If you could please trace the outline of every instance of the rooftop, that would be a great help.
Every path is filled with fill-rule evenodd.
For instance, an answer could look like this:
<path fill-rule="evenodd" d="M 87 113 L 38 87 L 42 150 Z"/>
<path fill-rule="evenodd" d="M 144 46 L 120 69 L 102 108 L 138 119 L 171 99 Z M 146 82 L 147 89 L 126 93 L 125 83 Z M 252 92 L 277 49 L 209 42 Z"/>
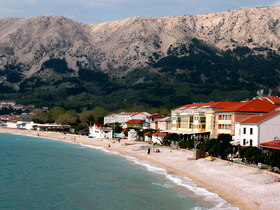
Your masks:
<path fill-rule="evenodd" d="M 163 132 L 157 132 L 151 135 L 154 136 L 163 136 L 163 137 L 167 135 L 167 133 Z"/>
<path fill-rule="evenodd" d="M 128 124 L 140 124 L 144 121 L 143 120 L 133 119 L 126 122 Z"/>
<path fill-rule="evenodd" d="M 274 109 L 278 106 L 266 100 L 256 98 L 245 102 L 240 102 L 232 106 L 227 107 L 222 110 L 216 112 L 247 112 L 264 113 L 269 112 Z"/>
<path fill-rule="evenodd" d="M 241 121 L 241 124 L 254 124 L 262 122 L 262 121 L 270 118 L 271 117 L 276 115 L 280 113 L 280 111 L 274 110 L 272 111 L 271 111 L 265 114 L 261 115 L 255 115 L 246 119 L 243 121 Z"/>
<path fill-rule="evenodd" d="M 273 140 L 275 141 L 271 141 L 263 143 L 260 144 L 259 147 L 271 149 L 275 149 L 280 150 L 280 140 L 278 139 Z"/>

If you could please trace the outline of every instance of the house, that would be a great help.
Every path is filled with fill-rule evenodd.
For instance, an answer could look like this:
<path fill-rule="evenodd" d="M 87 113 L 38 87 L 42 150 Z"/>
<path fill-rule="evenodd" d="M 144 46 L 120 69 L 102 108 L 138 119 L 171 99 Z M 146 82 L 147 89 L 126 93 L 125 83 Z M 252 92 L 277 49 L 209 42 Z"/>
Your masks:
<path fill-rule="evenodd" d="M 5 100 L 7 101 L 3 100 L 1 102 L 0 100 L 0 105 L 7 105 L 11 107 L 15 105 L 17 103 L 14 101 L 9 101 Z"/>
<path fill-rule="evenodd" d="M 1 121 L 9 121 L 11 118 L 11 116 L 9 115 L 1 115 L 0 118 Z"/>
<path fill-rule="evenodd" d="M 171 118 L 169 117 L 166 117 L 152 121 L 150 127 L 151 129 L 164 131 L 171 130 Z"/>
<path fill-rule="evenodd" d="M 144 141 L 151 141 L 152 139 L 152 133 L 150 132 L 148 132 L 144 134 Z"/>
<path fill-rule="evenodd" d="M 142 128 L 143 124 L 143 120 L 135 119 L 131 119 L 133 120 L 130 120 L 125 123 L 127 125 L 123 126 L 126 128 L 130 127 L 137 128 Z"/>
<path fill-rule="evenodd" d="M 213 138 L 215 134 L 215 119 L 216 111 L 235 105 L 240 102 L 230 102 L 223 101 L 219 102 L 200 103 L 188 104 L 171 110 L 171 130 L 178 133 L 178 132 L 187 134 L 190 133 L 196 133 L 198 134 L 207 132 L 210 133 L 210 137 Z"/>
<path fill-rule="evenodd" d="M 150 114 L 146 112 L 122 112 L 118 114 L 112 114 L 105 117 L 104 118 L 104 124 L 119 123 L 120 123 L 122 127 L 124 127 L 126 122 L 130 120 L 145 120 L 147 116 L 151 115 Z"/>
<path fill-rule="evenodd" d="M 136 140 L 138 137 L 137 132 L 133 129 L 132 129 L 128 131 L 128 140 Z"/>
<path fill-rule="evenodd" d="M 38 125 L 40 124 L 36 124 L 32 121 L 17 121 L 16 123 L 16 127 L 19 129 L 33 130 L 35 128 L 32 126 Z"/>
<path fill-rule="evenodd" d="M 215 137 L 216 137 L 220 134 L 229 134 L 233 136 L 235 135 L 235 124 L 243 120 L 253 116 L 260 114 L 259 115 L 267 113 L 278 107 L 277 105 L 266 99 L 258 98 L 254 98 L 254 99 L 247 101 L 241 102 L 237 102 L 237 104 L 225 108 L 218 111 L 216 111 L 215 122 Z"/>
<path fill-rule="evenodd" d="M 155 120 L 151 122 L 149 128 L 156 130 L 158 130 L 158 120 Z"/>
<path fill-rule="evenodd" d="M 162 118 L 167 117 L 162 115 L 155 113 L 157 114 L 153 114 L 147 117 L 145 121 L 145 127 L 147 128 L 151 128 L 151 122 Z"/>
<path fill-rule="evenodd" d="M 100 123 L 94 123 L 92 127 L 89 128 L 89 137 L 92 138 L 103 138 L 112 139 L 113 137 L 113 129 L 109 127 L 102 127 L 104 126 Z"/>
<path fill-rule="evenodd" d="M 258 146 L 265 142 L 269 142 L 272 139 L 278 138 L 279 135 L 280 137 L 280 110 L 276 109 L 265 114 L 252 116 L 240 122 L 239 121 L 240 126 L 240 130 L 236 131 L 241 134 L 240 135 L 240 145 L 243 146 Z"/>
<path fill-rule="evenodd" d="M 20 104 L 16 104 L 12 106 L 13 108 L 13 110 L 18 110 L 16 111 L 21 110 L 25 110 L 25 106 L 24 106 Z"/>
<path fill-rule="evenodd" d="M 151 140 L 153 143 L 162 144 L 162 142 L 164 138 L 167 134 L 166 132 L 157 132 L 153 134 L 152 135 L 152 139 Z"/>
<path fill-rule="evenodd" d="M 171 119 L 170 117 L 166 117 L 164 118 L 158 119 L 157 122 L 157 127 L 158 127 L 157 129 L 159 130 L 166 131 L 171 129 Z"/>

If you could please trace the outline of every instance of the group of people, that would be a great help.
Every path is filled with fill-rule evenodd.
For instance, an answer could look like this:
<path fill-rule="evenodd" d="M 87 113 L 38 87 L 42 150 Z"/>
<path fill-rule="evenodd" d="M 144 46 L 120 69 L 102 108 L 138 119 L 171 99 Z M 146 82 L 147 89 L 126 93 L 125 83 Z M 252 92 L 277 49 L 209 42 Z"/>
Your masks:
<path fill-rule="evenodd" d="M 162 152 L 160 151 L 161 150 L 157 148 L 154 152 L 154 149 L 153 152 L 158 153 Z M 151 148 L 148 148 L 147 154 L 150 155 L 151 153 Z"/>

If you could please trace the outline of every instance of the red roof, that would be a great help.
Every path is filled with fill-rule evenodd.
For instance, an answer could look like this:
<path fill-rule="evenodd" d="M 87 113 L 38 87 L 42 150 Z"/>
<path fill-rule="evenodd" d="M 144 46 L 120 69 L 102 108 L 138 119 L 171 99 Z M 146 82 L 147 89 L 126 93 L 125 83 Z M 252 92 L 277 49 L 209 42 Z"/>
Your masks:
<path fill-rule="evenodd" d="M 182 108 L 200 108 L 204 106 L 208 106 L 208 108 L 219 109 L 223 109 L 237 104 L 241 102 L 231 102 L 225 101 L 222 101 L 218 102 L 214 102 L 204 103 L 200 103 L 188 104 L 171 110 L 176 110 Z"/>
<path fill-rule="evenodd" d="M 241 122 L 243 125 L 243 123 L 246 124 L 253 124 L 262 122 L 262 121 L 271 117 L 275 115 L 280 113 L 280 111 L 272 111 L 270 112 L 269 112 L 263 115 L 255 115 Z"/>
<path fill-rule="evenodd" d="M 151 135 L 154 136 L 163 136 L 163 137 L 167 135 L 167 133 L 163 132 L 157 132 Z"/>
<path fill-rule="evenodd" d="M 148 117 L 149 118 L 155 118 L 160 119 L 165 117 L 167 117 L 159 114 L 153 114 Z"/>
<path fill-rule="evenodd" d="M 275 96 L 263 96 L 262 98 L 274 103 L 275 104 L 280 105 L 280 98 Z"/>
<path fill-rule="evenodd" d="M 211 106 L 211 108 L 216 109 L 225 109 L 225 108 L 233 106 L 238 104 L 242 102 L 234 102 L 224 101 L 220 101 L 222 102 L 217 102 L 217 104 Z"/>
<path fill-rule="evenodd" d="M 126 124 L 140 124 L 144 121 L 141 120 L 134 119 L 127 121 Z"/>
<path fill-rule="evenodd" d="M 244 102 L 240 102 L 235 105 L 231 106 L 216 112 L 256 112 L 265 113 L 277 108 L 277 105 L 274 104 L 265 100 L 260 99 L 256 98 L 258 99 L 254 99 Z"/>
<path fill-rule="evenodd" d="M 102 127 L 104 125 L 101 123 L 96 122 L 93 124 L 97 127 Z"/>
<path fill-rule="evenodd" d="M 260 144 L 259 147 L 271 149 L 275 149 L 280 150 L 280 140 L 278 139 L 276 140 L 263 143 Z"/>
<path fill-rule="evenodd" d="M 22 107 L 24 106 L 20 104 L 16 104 L 12 107 Z"/>
<path fill-rule="evenodd" d="M 148 135 L 146 136 L 153 134 L 150 132 L 148 132 L 143 135 Z"/>

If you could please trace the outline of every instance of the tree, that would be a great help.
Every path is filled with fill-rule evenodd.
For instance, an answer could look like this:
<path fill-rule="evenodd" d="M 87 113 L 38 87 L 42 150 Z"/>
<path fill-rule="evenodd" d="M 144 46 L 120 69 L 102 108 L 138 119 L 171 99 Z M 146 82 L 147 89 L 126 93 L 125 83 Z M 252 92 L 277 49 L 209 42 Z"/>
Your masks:
<path fill-rule="evenodd" d="M 47 114 L 40 109 L 36 109 L 32 110 L 32 113 L 30 113 L 31 119 L 33 121 L 36 123 L 43 123 L 47 122 L 48 118 Z"/>
<path fill-rule="evenodd" d="M 99 122 L 103 122 L 103 118 L 107 115 L 107 110 L 103 107 L 97 106 L 99 107 L 95 107 L 92 111 L 92 114 L 94 118 L 95 121 Z"/>
<path fill-rule="evenodd" d="M 273 151 L 271 154 L 269 160 L 270 158 L 270 160 L 269 164 L 273 166 L 275 166 L 279 168 L 280 168 L 280 152 L 278 149 L 277 151 Z"/>
<path fill-rule="evenodd" d="M 92 110 L 83 110 L 81 114 L 80 113 L 79 118 L 82 124 L 89 124 L 89 123 L 94 121 L 94 119 L 93 115 Z"/>
<path fill-rule="evenodd" d="M 240 152 L 241 159 L 242 158 L 246 158 L 246 160 L 250 163 L 254 163 L 255 161 L 253 160 L 257 159 L 255 157 L 260 155 L 262 153 L 261 149 L 260 149 L 256 147 L 249 146 L 249 147 L 242 148 Z"/>
<path fill-rule="evenodd" d="M 213 156 L 221 156 L 222 159 L 226 159 L 227 155 L 231 153 L 233 150 L 233 146 L 230 142 L 232 141 L 232 136 L 228 134 L 220 134 L 217 139 L 211 139 L 205 142 L 202 146 L 203 149 Z"/>
<path fill-rule="evenodd" d="M 70 110 L 66 111 L 64 114 L 60 114 L 58 118 L 55 122 L 57 123 L 64 124 L 68 124 L 72 125 L 76 123 L 78 118 L 77 119 L 77 114 L 75 110 Z"/>
<path fill-rule="evenodd" d="M 58 106 L 53 108 L 49 111 L 48 115 L 50 123 L 51 122 L 55 122 L 60 116 L 61 115 L 65 113 L 66 112 L 64 108 Z"/>

